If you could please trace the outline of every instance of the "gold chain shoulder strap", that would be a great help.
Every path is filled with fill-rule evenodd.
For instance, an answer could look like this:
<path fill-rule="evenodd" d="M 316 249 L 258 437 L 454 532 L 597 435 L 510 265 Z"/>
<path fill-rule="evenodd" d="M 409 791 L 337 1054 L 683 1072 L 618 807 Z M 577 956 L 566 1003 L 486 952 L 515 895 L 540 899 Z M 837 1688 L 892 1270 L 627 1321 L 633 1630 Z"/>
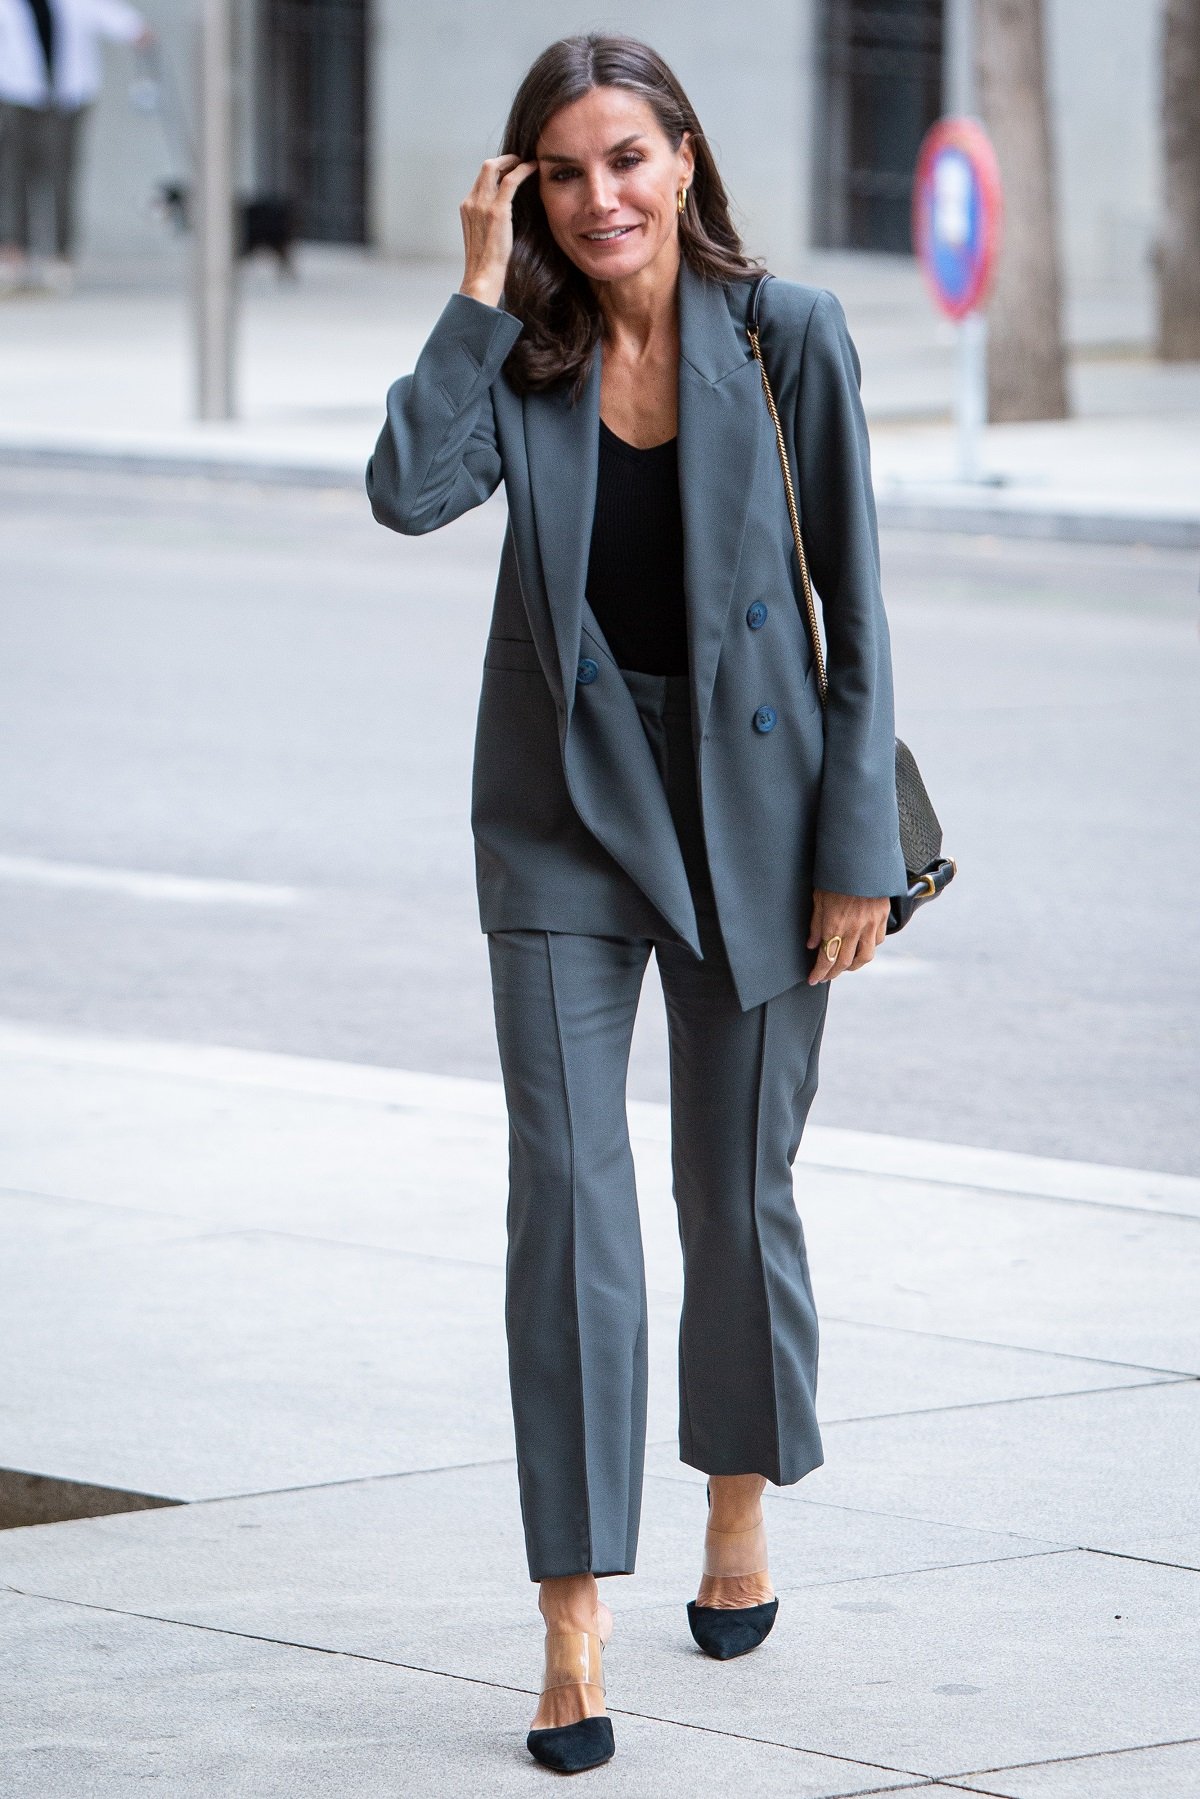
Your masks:
<path fill-rule="evenodd" d="M 819 693 L 822 705 L 827 701 L 828 686 L 824 654 L 820 637 L 813 593 L 809 575 L 784 435 L 760 345 L 758 317 L 760 296 L 764 285 L 773 277 L 765 275 L 758 280 L 752 296 L 750 318 L 747 330 L 753 354 L 759 365 L 764 394 L 774 427 L 779 461 L 782 472 L 792 530 L 802 579 L 808 628 L 813 652 Z"/>

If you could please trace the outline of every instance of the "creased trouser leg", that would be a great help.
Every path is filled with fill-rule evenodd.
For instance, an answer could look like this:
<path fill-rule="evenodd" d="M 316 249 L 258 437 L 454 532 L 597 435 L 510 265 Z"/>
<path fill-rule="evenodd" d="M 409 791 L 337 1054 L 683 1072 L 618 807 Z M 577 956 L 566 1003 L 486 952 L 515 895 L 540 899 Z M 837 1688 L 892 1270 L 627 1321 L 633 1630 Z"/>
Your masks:
<path fill-rule="evenodd" d="M 632 1571 L 636 1554 L 645 1445 L 647 1366 L 645 1277 L 624 1095 L 629 1047 L 649 946 L 627 940 L 522 931 L 489 936 L 498 1040 L 510 1120 L 510 1185 L 506 1290 L 506 1320 L 519 1482 L 531 1580 L 590 1570 L 596 1574 Z"/>
<path fill-rule="evenodd" d="M 792 1164 L 816 1087 L 819 1050 L 829 989 L 802 984 L 747 1012 L 741 1012 L 717 957 L 701 965 L 659 949 L 671 1041 L 673 1169 L 686 1282 L 679 1337 L 680 1449 L 682 1461 L 716 1475 L 757 1472 L 779 1485 L 795 1482 L 824 1460 L 815 1411 L 818 1351 L 818 1325 L 801 1222 L 793 1199 Z"/>
<path fill-rule="evenodd" d="M 679 1342 L 680 1446 L 683 1461 L 712 1474 L 760 1473 L 777 1485 L 795 1482 L 823 1461 L 815 1408 L 819 1332 L 802 1227 L 793 1198 L 792 1165 L 817 1084 L 818 1059 L 830 988 L 802 983 L 743 1013 L 726 959 L 709 870 L 694 769 L 687 683 L 628 676 L 660 768 L 689 877 L 704 955 L 699 963 L 684 947 L 661 942 L 656 950 L 666 1003 L 671 1055 L 672 1154 L 685 1283 Z"/>

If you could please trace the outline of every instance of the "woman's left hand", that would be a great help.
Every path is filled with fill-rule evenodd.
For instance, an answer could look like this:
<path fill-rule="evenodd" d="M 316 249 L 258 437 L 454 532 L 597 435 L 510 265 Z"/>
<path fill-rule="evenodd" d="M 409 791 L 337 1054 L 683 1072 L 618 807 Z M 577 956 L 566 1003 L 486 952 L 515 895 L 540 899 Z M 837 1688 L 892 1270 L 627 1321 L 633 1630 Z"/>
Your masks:
<path fill-rule="evenodd" d="M 812 919 L 806 947 L 819 951 L 807 984 L 815 985 L 865 965 L 873 959 L 876 947 L 884 941 L 890 906 L 890 899 L 849 895 L 815 889 Z"/>

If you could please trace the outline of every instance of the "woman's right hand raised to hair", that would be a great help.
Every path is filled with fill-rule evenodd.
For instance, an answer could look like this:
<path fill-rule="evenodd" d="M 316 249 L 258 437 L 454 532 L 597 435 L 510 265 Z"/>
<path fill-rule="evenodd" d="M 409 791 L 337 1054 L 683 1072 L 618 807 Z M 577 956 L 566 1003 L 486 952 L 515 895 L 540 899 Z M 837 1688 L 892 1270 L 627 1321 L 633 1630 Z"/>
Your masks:
<path fill-rule="evenodd" d="M 460 207 L 465 253 L 465 272 L 459 292 L 492 307 L 499 305 L 513 246 L 512 200 L 517 189 L 537 168 L 536 161 L 522 161 L 513 154 L 486 160 L 470 192 Z"/>

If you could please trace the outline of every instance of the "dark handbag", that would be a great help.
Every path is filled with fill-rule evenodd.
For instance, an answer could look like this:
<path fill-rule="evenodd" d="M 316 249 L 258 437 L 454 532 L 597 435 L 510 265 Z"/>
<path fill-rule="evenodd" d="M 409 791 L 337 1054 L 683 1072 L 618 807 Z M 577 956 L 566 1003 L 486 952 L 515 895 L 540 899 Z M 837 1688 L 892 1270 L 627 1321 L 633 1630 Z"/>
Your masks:
<path fill-rule="evenodd" d="M 895 933 L 908 923 L 916 909 L 942 892 L 957 873 L 956 861 L 942 856 L 942 830 L 911 751 L 898 737 L 895 741 L 895 770 L 900 843 L 908 879 L 907 891 L 891 898 L 886 932 Z M 759 313 L 761 292 L 772 275 L 760 276 L 753 291 L 747 330 L 753 354 L 759 365 L 764 393 L 773 423 L 793 534 L 802 580 L 808 626 L 821 704 L 826 705 L 828 689 L 826 668 L 784 436 L 759 341 Z"/>

